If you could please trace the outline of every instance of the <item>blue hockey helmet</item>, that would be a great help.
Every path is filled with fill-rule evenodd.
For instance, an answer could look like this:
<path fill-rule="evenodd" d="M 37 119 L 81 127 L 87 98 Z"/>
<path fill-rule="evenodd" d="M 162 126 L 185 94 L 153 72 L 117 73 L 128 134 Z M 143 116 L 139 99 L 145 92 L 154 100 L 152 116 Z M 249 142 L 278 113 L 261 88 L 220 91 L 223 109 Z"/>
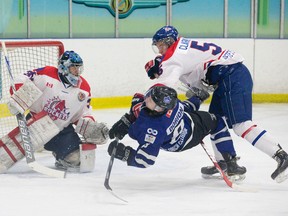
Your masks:
<path fill-rule="evenodd" d="M 152 39 L 152 45 L 154 45 L 158 42 L 160 41 L 163 42 L 169 47 L 176 41 L 177 41 L 178 37 L 178 32 L 176 28 L 172 26 L 164 26 L 158 30 L 154 35 Z"/>
<path fill-rule="evenodd" d="M 61 56 L 58 62 L 58 72 L 63 75 L 63 77 L 65 80 L 67 82 L 73 85 L 73 86 L 77 86 L 79 81 L 79 78 L 83 71 L 83 61 L 81 57 L 76 53 L 73 51 L 65 51 Z M 77 68 L 76 73 L 72 72 L 74 73 L 71 72 L 70 67 L 74 67 Z"/>

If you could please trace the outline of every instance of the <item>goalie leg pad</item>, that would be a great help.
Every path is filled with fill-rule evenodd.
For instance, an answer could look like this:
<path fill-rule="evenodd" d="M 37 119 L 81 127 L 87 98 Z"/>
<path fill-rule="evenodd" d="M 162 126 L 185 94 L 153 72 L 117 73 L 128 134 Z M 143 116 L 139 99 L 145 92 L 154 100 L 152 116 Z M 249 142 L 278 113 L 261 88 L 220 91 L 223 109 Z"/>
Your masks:
<path fill-rule="evenodd" d="M 84 143 L 80 145 L 80 172 L 82 173 L 87 172 L 91 172 L 94 170 L 95 164 L 95 151 L 97 147 L 95 144 Z"/>
<path fill-rule="evenodd" d="M 93 144 L 84 143 L 80 145 L 80 149 L 76 150 L 72 152 L 63 159 L 64 160 L 60 159 L 56 160 L 55 166 L 60 169 L 62 169 L 71 172 L 78 172 L 82 173 L 91 172 L 94 170 L 95 164 L 95 152 L 96 146 L 97 145 Z"/>
<path fill-rule="evenodd" d="M 25 152 L 23 147 L 23 143 L 20 132 L 18 126 L 9 133 L 0 139 L 0 173 L 4 173 L 6 171 L 25 156 Z M 43 145 L 47 142 L 57 134 L 59 133 L 59 129 L 45 112 L 41 112 L 28 121 L 28 127 L 34 151 L 44 146 Z"/>

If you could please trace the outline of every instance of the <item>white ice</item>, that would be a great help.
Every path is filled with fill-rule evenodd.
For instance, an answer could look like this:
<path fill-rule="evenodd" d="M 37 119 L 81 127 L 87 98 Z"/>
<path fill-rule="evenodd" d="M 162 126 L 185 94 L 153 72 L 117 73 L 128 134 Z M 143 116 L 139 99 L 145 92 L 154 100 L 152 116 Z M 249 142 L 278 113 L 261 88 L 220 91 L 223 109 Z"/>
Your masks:
<path fill-rule="evenodd" d="M 115 159 L 110 180 L 110 186 L 117 195 L 128 201 L 128 203 L 124 203 L 113 196 L 105 189 L 103 184 L 110 157 L 107 153 L 107 145 L 98 146 L 96 157 L 96 166 L 94 172 L 84 174 L 68 173 L 66 179 L 57 179 L 45 176 L 31 171 L 23 160 L 10 169 L 8 173 L 0 175 L 0 216 L 19 216 L 23 215 L 38 216 L 126 216 L 130 215 L 141 216 L 147 215 L 156 216 L 199 216 L 249 216 L 253 215 L 266 216 L 288 216 L 288 180 L 280 184 L 272 180 L 270 176 L 276 167 L 276 162 L 241 138 L 235 136 L 231 130 L 237 152 L 241 159 L 238 163 L 247 167 L 246 178 L 241 186 L 256 190 L 256 192 L 237 192 L 227 186 L 223 180 L 206 180 L 201 178 L 200 167 L 212 164 L 200 145 L 188 151 L 180 153 L 172 153 L 161 151 L 154 166 L 146 169 L 140 169 L 132 167 L 127 167 L 125 163 Z M 268 131 L 277 139 L 284 149 L 288 150 L 288 104 L 254 104 L 253 119 L 257 124 Z M 95 117 L 100 121 L 105 121 L 110 126 L 120 118 L 128 109 L 95 110 Z M 49 152 L 36 153 L 37 161 L 49 167 L 54 167 L 54 160 Z M 137 143 L 125 136 L 122 143 L 135 147 Z M 209 137 L 203 141 L 210 147 Z M 202 109 L 208 109 L 205 104 Z"/>

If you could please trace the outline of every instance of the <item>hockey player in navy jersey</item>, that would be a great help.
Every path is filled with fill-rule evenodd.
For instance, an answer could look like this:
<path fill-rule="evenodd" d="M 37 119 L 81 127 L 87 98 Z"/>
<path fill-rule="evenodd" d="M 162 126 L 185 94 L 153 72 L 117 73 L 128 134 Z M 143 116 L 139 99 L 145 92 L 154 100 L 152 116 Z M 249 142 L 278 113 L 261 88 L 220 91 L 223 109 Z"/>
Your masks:
<path fill-rule="evenodd" d="M 27 121 L 32 143 L 35 151 L 42 148 L 52 152 L 56 160 L 55 165 L 59 168 L 73 171 L 88 172 L 94 170 L 95 154 L 96 145 L 103 144 L 108 140 L 108 129 L 104 123 L 99 123 L 94 120 L 90 103 L 91 98 L 90 87 L 88 83 L 81 75 L 83 71 L 83 60 L 75 51 L 65 51 L 59 60 L 58 67 L 47 66 L 29 71 L 15 78 L 15 82 L 16 92 L 11 91 L 12 95 L 8 104 L 11 113 L 15 115 L 18 113 L 26 114 Z M 0 139 L 1 156 L 0 167 L 0 173 L 3 173 L 18 161 L 24 157 L 24 152 L 21 139 L 18 128 L 16 128 L 6 136 Z"/>
<path fill-rule="evenodd" d="M 160 149 L 172 152 L 179 152 L 187 150 L 199 144 L 206 135 L 211 134 L 212 140 L 225 159 L 227 166 L 227 172 L 228 176 L 235 177 L 236 181 L 241 176 L 242 179 L 246 171 L 245 167 L 241 167 L 237 165 L 236 154 L 232 144 L 232 140 L 223 119 L 207 112 L 201 111 L 197 111 L 201 103 L 201 99 L 194 96 L 182 102 L 177 97 L 177 92 L 172 88 L 164 86 L 153 86 L 144 96 L 140 94 L 135 94 L 132 100 L 132 105 L 129 113 L 127 113 L 117 122 L 113 125 L 109 132 L 110 139 L 117 137 L 121 139 L 128 133 L 131 138 L 137 141 L 139 145 L 137 150 L 116 141 L 111 142 L 108 148 L 108 152 L 111 156 L 113 149 L 117 144 L 116 158 L 126 162 L 128 166 L 133 166 L 141 168 L 146 168 L 154 164 L 159 153 Z"/>
<path fill-rule="evenodd" d="M 164 26 L 157 31 L 153 37 L 152 44 L 155 51 L 159 54 L 155 59 L 148 62 L 145 66 L 148 76 L 152 79 L 157 78 L 157 82 L 171 87 L 175 87 L 176 83 L 180 81 L 189 88 L 196 88 L 214 91 L 208 112 L 224 116 L 230 129 L 232 128 L 235 134 L 245 139 L 252 144 L 252 145 L 277 161 L 277 169 L 272 173 L 271 178 L 279 182 L 284 181 L 288 176 L 284 173 L 288 166 L 288 155 L 274 138 L 265 130 L 252 121 L 252 93 L 253 83 L 250 72 L 243 63 L 244 59 L 239 53 L 223 48 L 214 43 L 179 37 L 177 29 L 172 26 Z M 213 165 L 212 167 L 202 167 L 201 173 L 213 175 L 218 171 Z M 224 170 L 226 165 L 219 154 L 215 150 L 215 156 L 221 166 Z"/>

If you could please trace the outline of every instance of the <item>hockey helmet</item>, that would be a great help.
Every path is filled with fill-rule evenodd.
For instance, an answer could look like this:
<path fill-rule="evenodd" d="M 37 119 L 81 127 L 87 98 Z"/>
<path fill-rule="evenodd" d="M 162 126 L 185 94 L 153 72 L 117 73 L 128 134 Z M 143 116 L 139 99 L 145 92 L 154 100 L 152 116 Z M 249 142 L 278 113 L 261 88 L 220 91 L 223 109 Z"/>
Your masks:
<path fill-rule="evenodd" d="M 165 86 L 155 86 L 150 90 L 149 94 L 156 105 L 164 109 L 164 111 L 166 111 L 174 108 L 177 102 L 177 91 L 172 88 Z"/>
<path fill-rule="evenodd" d="M 154 35 L 152 39 L 152 45 L 156 45 L 156 43 L 160 41 L 164 43 L 169 47 L 176 41 L 177 41 L 178 37 L 178 32 L 176 28 L 172 26 L 164 26 L 158 30 Z"/>
<path fill-rule="evenodd" d="M 83 71 L 83 61 L 81 57 L 78 54 L 73 51 L 65 51 L 61 56 L 58 62 L 58 72 L 62 75 L 66 82 L 67 82 L 73 85 L 73 86 L 77 86 L 79 81 L 79 78 Z M 70 67 L 75 67 L 77 68 L 77 72 L 72 74 L 70 70 Z"/>

